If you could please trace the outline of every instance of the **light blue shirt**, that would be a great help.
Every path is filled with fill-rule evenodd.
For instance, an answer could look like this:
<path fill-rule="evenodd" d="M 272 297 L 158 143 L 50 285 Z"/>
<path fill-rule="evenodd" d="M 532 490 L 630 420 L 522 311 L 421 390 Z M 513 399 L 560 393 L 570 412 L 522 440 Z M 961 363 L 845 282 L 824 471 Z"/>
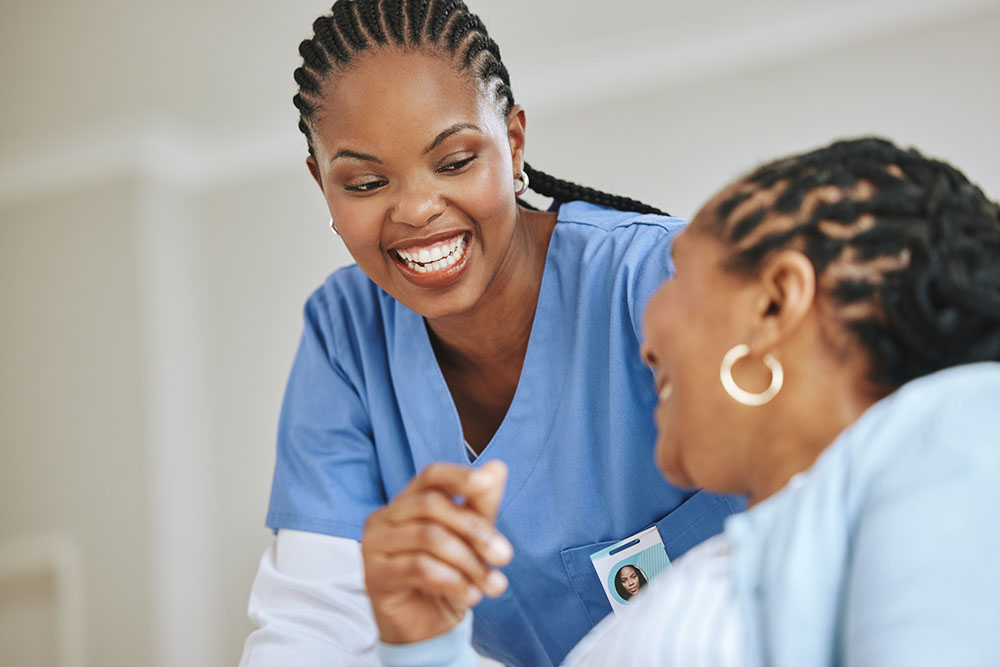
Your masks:
<path fill-rule="evenodd" d="M 511 583 L 507 594 L 477 605 L 472 640 L 477 650 L 511 665 L 556 665 L 580 638 L 611 609 L 589 555 L 652 525 L 658 526 L 669 557 L 674 558 L 721 529 L 724 517 L 743 506 L 742 500 L 674 488 L 652 466 L 655 431 L 651 415 L 657 401 L 652 375 L 639 358 L 641 316 L 650 295 L 670 274 L 669 247 L 684 223 L 675 219 L 615 211 L 579 202 L 562 205 L 549 246 L 534 320 L 518 388 L 502 424 L 474 465 L 496 458 L 506 461 L 510 473 L 497 524 L 514 545 L 515 559 L 505 570 Z M 415 473 L 436 460 L 468 464 L 459 417 L 433 352 L 422 317 L 391 298 L 354 266 L 335 272 L 305 305 L 306 326 L 288 385 L 279 428 L 277 460 L 267 525 L 360 539 L 367 514 L 399 493 Z"/>
<path fill-rule="evenodd" d="M 738 601 L 745 617 L 754 665 L 780 667 L 839 665 L 920 667 L 1000 665 L 1000 363 L 982 363 L 952 368 L 912 381 L 871 408 L 827 449 L 804 476 L 750 510 L 727 520 L 726 532 L 732 541 Z"/>
<path fill-rule="evenodd" d="M 784 489 L 753 508 L 726 520 L 735 598 L 725 602 L 739 608 L 748 645 L 734 660 L 758 667 L 942 667 L 996 667 L 1000 662 L 1000 363 L 985 362 L 952 368 L 912 381 L 872 407 L 834 441 L 809 470 L 794 477 Z M 680 626 L 702 629 L 698 619 L 688 618 L 692 606 L 663 603 L 651 597 L 643 600 L 642 612 L 670 610 L 651 623 L 648 614 L 623 618 L 614 631 L 634 638 L 636 626 L 644 629 L 647 641 L 624 642 L 616 635 L 615 665 L 675 664 L 669 655 L 649 655 L 658 623 L 664 635 Z M 407 647 L 379 644 L 379 656 L 388 667 L 474 667 L 476 659 L 467 642 L 467 619 L 451 632 Z M 677 571 L 666 574 L 647 595 L 659 596 L 687 574 L 683 560 Z"/>

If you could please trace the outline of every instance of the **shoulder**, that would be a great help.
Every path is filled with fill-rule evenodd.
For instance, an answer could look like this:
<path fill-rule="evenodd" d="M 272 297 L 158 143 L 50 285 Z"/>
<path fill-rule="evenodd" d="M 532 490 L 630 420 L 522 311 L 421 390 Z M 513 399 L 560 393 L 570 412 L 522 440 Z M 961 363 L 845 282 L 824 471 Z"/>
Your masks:
<path fill-rule="evenodd" d="M 305 327 L 310 330 L 330 348 L 329 352 L 334 353 L 345 344 L 356 347 L 362 342 L 383 334 L 391 325 L 392 300 L 353 263 L 335 271 L 308 297 L 304 307 Z"/>
<path fill-rule="evenodd" d="M 613 233 L 627 230 L 638 231 L 646 227 L 645 232 L 652 235 L 661 234 L 675 234 L 688 223 L 682 219 L 654 214 L 644 214 L 608 208 L 581 201 L 574 201 L 561 204 L 558 214 L 558 222 L 567 227 L 571 226 L 582 232 L 598 232 Z"/>
<path fill-rule="evenodd" d="M 934 449 L 950 443 L 960 450 L 985 445 L 992 450 L 1000 452 L 994 441 L 1000 437 L 1000 362 L 982 362 L 952 367 L 911 381 L 871 408 L 858 422 L 858 430 L 873 440 L 876 434 L 893 437 L 878 438 L 883 442 L 895 443 L 895 449 L 911 450 L 915 448 Z"/>
<path fill-rule="evenodd" d="M 550 251 L 559 261 L 576 260 L 582 262 L 584 270 L 604 271 L 610 268 L 629 271 L 644 271 L 643 266 L 649 264 L 657 275 L 657 282 L 669 273 L 669 252 L 673 239 L 688 224 L 681 219 L 657 215 L 615 210 L 579 201 L 561 204 Z"/>
<path fill-rule="evenodd" d="M 380 309 L 382 302 L 389 297 L 354 263 L 334 271 L 325 280 L 308 298 L 305 306 L 307 315 L 334 317 L 341 320 L 357 317 L 367 318 Z"/>
<path fill-rule="evenodd" d="M 680 219 L 657 215 L 615 210 L 577 201 L 561 205 L 549 252 L 558 270 L 567 276 L 563 283 L 569 290 L 571 285 L 590 298 L 592 305 L 604 304 L 616 308 L 624 302 L 637 338 L 644 308 L 654 290 L 671 275 L 670 250 L 673 240 L 687 223 Z"/>

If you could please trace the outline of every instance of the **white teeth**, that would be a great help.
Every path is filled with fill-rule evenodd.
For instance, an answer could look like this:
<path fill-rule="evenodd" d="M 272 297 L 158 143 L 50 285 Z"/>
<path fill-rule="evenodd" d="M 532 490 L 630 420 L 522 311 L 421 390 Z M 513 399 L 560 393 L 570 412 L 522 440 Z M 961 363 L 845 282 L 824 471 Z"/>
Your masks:
<path fill-rule="evenodd" d="M 672 393 L 673 389 L 673 383 L 667 382 L 661 389 L 658 395 L 659 401 L 663 402 L 669 399 Z"/>
<path fill-rule="evenodd" d="M 424 248 L 411 252 L 396 250 L 397 256 L 405 262 L 409 268 L 419 273 L 428 273 L 446 269 L 457 263 L 462 257 L 467 246 L 467 242 L 464 235 L 445 246 L 436 246 L 430 249 Z"/>

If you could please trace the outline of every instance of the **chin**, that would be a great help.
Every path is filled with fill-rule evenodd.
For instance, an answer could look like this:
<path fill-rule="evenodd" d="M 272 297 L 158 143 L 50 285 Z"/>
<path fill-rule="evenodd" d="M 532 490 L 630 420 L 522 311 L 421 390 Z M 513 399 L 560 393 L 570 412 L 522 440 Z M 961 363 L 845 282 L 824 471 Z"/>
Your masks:
<path fill-rule="evenodd" d="M 665 479 L 673 485 L 680 488 L 695 488 L 695 484 L 692 481 L 676 456 L 671 455 L 666 452 L 674 450 L 665 450 L 661 444 L 658 444 L 656 451 L 656 463 L 657 467 Z"/>

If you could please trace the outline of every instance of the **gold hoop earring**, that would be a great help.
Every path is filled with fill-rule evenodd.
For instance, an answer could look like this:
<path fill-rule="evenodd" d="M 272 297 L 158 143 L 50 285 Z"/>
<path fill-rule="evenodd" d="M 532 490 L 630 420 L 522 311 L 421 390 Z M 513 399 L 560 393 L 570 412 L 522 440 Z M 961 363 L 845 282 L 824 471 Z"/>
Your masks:
<path fill-rule="evenodd" d="M 516 187 L 514 194 L 517 196 L 521 196 L 526 192 L 529 186 L 529 178 L 527 174 L 523 172 L 519 172 L 515 175 L 514 180 Z"/>
<path fill-rule="evenodd" d="M 781 389 L 783 384 L 783 368 L 779 361 L 770 354 L 766 354 L 763 358 L 763 362 L 768 368 L 772 374 L 770 386 L 761 393 L 750 393 L 739 387 L 732 376 L 732 366 L 740 359 L 749 354 L 749 346 L 745 344 L 738 344 L 729 350 L 724 357 L 720 369 L 720 379 L 725 390 L 735 401 L 748 406 L 761 406 L 771 401 Z"/>
<path fill-rule="evenodd" d="M 335 226 L 333 218 L 331 217 L 329 222 L 329 226 L 330 226 L 332 232 L 339 237 L 340 235 Z"/>

